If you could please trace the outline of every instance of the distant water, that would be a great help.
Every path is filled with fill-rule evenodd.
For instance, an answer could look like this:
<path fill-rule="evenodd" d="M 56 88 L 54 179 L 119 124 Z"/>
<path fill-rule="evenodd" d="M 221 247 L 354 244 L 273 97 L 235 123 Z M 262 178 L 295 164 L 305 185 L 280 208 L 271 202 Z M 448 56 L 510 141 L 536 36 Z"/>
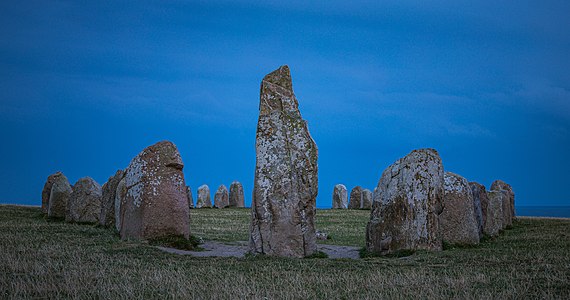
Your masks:
<path fill-rule="evenodd" d="M 553 217 L 570 218 L 570 206 L 518 206 L 515 208 L 517 216 L 526 216 L 547 217 Z"/>

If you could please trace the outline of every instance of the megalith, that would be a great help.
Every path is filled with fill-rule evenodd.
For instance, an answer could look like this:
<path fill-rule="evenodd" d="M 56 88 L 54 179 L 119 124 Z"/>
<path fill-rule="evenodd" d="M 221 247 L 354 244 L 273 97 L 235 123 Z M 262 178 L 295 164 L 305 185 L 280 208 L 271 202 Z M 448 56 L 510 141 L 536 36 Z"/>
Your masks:
<path fill-rule="evenodd" d="M 207 185 L 203 185 L 198 188 L 196 208 L 210 208 L 212 207 L 210 191 L 208 186 Z"/>
<path fill-rule="evenodd" d="M 337 184 L 336 186 L 335 184 L 333 191 L 332 204 L 332 208 L 335 209 L 347 209 L 348 207 L 347 189 L 345 185 L 341 184 Z"/>
<path fill-rule="evenodd" d="M 67 204 L 73 190 L 66 176 L 63 173 L 57 172 L 53 178 L 53 182 L 50 193 L 48 207 L 48 217 L 53 218 L 65 218 L 66 214 Z"/>
<path fill-rule="evenodd" d="M 362 208 L 362 187 L 360 186 L 356 186 L 351 190 L 350 195 L 350 200 L 348 206 L 349 209 L 358 209 Z"/>
<path fill-rule="evenodd" d="M 371 209 L 372 199 L 373 195 L 372 191 L 371 191 L 367 189 L 363 189 L 362 192 L 362 204 L 361 208 L 364 209 Z"/>
<path fill-rule="evenodd" d="M 119 183 L 123 178 L 125 174 L 123 170 L 117 170 L 115 174 L 109 178 L 107 182 L 103 184 L 102 189 L 102 194 L 101 209 L 99 219 L 99 224 L 106 227 L 115 227 L 115 203 L 117 188 Z"/>
<path fill-rule="evenodd" d="M 49 175 L 46 181 L 42 190 L 42 206 L 41 204 L 42 213 L 47 214 L 48 214 L 49 204 L 49 200 L 53 183 L 56 177 L 60 176 L 62 173 L 58 171 L 56 173 Z"/>
<path fill-rule="evenodd" d="M 244 194 L 243 187 L 241 183 L 237 181 L 233 181 L 230 186 L 229 197 L 229 206 L 232 207 L 242 208 L 245 207 L 244 198 Z"/>
<path fill-rule="evenodd" d="M 101 186 L 90 177 L 83 177 L 76 182 L 73 186 L 73 190 L 68 200 L 66 212 L 66 222 L 91 223 L 97 223 L 99 218 L 101 207 L 102 190 Z"/>
<path fill-rule="evenodd" d="M 479 227 L 480 238 L 482 238 L 485 233 L 485 227 L 487 212 L 488 202 L 489 202 L 485 186 L 482 185 L 476 182 L 469 182 L 474 200 L 475 207 L 474 208 L 476 217 Z"/>
<path fill-rule="evenodd" d="M 218 188 L 214 196 L 214 206 L 217 208 L 225 208 L 229 206 L 229 194 L 226 186 L 222 184 Z"/>
<path fill-rule="evenodd" d="M 440 225 L 443 236 L 443 241 L 451 244 L 470 245 L 474 245 L 478 244 L 480 239 L 479 232 L 479 225 L 476 218 L 475 212 L 473 195 L 468 181 L 462 176 L 449 172 L 445 172 L 444 177 L 444 187 L 445 191 L 444 198 L 444 209 L 440 217 Z"/>
<path fill-rule="evenodd" d="M 511 226 L 513 220 L 515 216 L 515 195 L 511 186 L 503 181 L 497 180 L 492 183 L 491 188 L 492 191 L 502 191 L 506 194 L 506 198 L 503 203 L 503 227 Z"/>

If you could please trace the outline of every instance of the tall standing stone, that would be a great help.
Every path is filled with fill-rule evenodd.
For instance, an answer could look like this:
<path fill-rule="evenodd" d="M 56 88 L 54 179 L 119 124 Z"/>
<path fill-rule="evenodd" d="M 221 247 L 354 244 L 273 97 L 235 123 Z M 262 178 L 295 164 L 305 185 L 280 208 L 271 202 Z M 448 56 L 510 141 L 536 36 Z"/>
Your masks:
<path fill-rule="evenodd" d="M 53 218 L 65 218 L 66 214 L 67 205 L 70 196 L 73 190 L 66 176 L 58 172 L 53 178 L 53 183 L 50 194 L 49 199 L 48 213 L 48 217 Z"/>
<path fill-rule="evenodd" d="M 243 187 L 241 183 L 237 181 L 233 181 L 230 186 L 229 197 L 229 206 L 232 207 L 242 208 L 245 207 L 244 198 L 244 194 Z"/>
<path fill-rule="evenodd" d="M 123 179 L 125 174 L 123 170 L 117 170 L 115 174 L 109 178 L 107 182 L 103 185 L 102 189 L 102 193 L 101 210 L 99 218 L 99 224 L 103 226 L 110 227 L 114 227 L 115 223 L 115 202 L 117 189 L 119 182 Z"/>
<path fill-rule="evenodd" d="M 196 208 L 210 208 L 212 207 L 210 191 L 208 186 L 207 185 L 203 185 L 198 188 L 198 193 L 197 191 L 198 196 L 197 199 Z"/>
<path fill-rule="evenodd" d="M 474 200 L 475 208 L 474 206 L 476 218 L 478 222 L 479 226 L 480 238 L 482 238 L 485 233 L 485 226 L 487 213 L 487 209 L 489 200 L 488 199 L 486 190 L 484 186 L 476 182 L 469 182 Z"/>
<path fill-rule="evenodd" d="M 256 138 L 256 164 L 252 205 L 252 215 L 250 241 L 250 252 L 270 255 L 292 257 L 304 257 L 312 254 L 317 250 L 314 217 L 316 210 L 316 199 L 318 192 L 318 168 L 317 164 L 318 152 L 317 147 L 309 133 L 306 121 L 302 119 L 293 90 L 289 67 L 283 66 L 264 77 L 261 84 L 259 115 Z"/>
<path fill-rule="evenodd" d="M 386 254 L 401 250 L 442 250 L 442 238 L 439 223 L 439 215 L 443 209 L 444 185 L 444 175 L 442 162 L 436 150 L 430 149 L 421 149 L 413 151 L 405 157 L 400 159 L 386 169 L 383 173 L 377 187 L 373 202 L 370 220 L 367 226 L 366 237 L 366 246 L 368 251 L 381 254 Z"/>
<path fill-rule="evenodd" d="M 360 186 L 356 186 L 351 190 L 350 195 L 350 200 L 348 206 L 349 209 L 358 209 L 362 208 L 362 187 Z"/>
<path fill-rule="evenodd" d="M 66 222 L 91 223 L 97 223 L 99 218 L 101 207 L 102 190 L 101 186 L 90 177 L 83 177 L 76 182 L 73 187 L 73 190 L 69 198 L 66 213 Z"/>
<path fill-rule="evenodd" d="M 476 219 L 474 205 L 474 201 L 472 191 L 467 180 L 461 176 L 450 172 L 445 172 L 444 177 L 444 187 L 445 191 L 444 200 L 444 209 L 440 217 L 440 224 L 443 235 L 443 240 L 451 244 L 474 245 L 478 244 L 480 239 L 479 232 L 479 225 Z"/>
<path fill-rule="evenodd" d="M 504 224 L 503 205 L 507 199 L 506 194 L 502 191 L 490 190 L 487 195 L 489 201 L 488 203 L 486 220 L 484 229 L 485 233 L 491 236 L 495 236 L 499 234 L 500 230 L 504 229 L 505 225 Z"/>
<path fill-rule="evenodd" d="M 122 225 L 122 221 L 124 217 L 125 207 L 126 207 L 127 193 L 126 179 L 123 177 L 120 181 L 117 186 L 115 197 L 115 228 L 117 232 L 120 232 Z"/>
<path fill-rule="evenodd" d="M 214 199 L 214 206 L 217 208 L 225 208 L 229 206 L 229 194 L 227 189 L 225 185 L 221 184 L 218 188 L 215 194 Z"/>
<path fill-rule="evenodd" d="M 146 148 L 133 159 L 126 170 L 125 178 L 126 198 L 122 207 L 122 216 L 120 232 L 121 239 L 149 239 L 173 236 L 188 238 L 190 233 L 189 224 L 189 211 L 184 176 L 182 171 L 184 166 L 178 150 L 174 144 L 168 141 L 162 141 Z"/>
<path fill-rule="evenodd" d="M 506 199 L 503 205 L 503 214 L 504 220 L 503 219 L 504 227 L 513 225 L 511 224 L 515 216 L 515 195 L 511 186 L 508 184 L 500 180 L 497 180 L 492 183 L 491 188 L 492 191 L 503 191 L 506 195 Z"/>
<path fill-rule="evenodd" d="M 371 209 L 372 200 L 373 194 L 370 190 L 366 189 L 363 189 L 362 192 L 362 209 Z"/>
<path fill-rule="evenodd" d="M 332 208 L 335 209 L 348 209 L 347 188 L 342 184 L 337 184 L 336 186 L 335 184 L 333 191 Z"/>
<path fill-rule="evenodd" d="M 57 177 L 62 175 L 62 173 L 58 171 L 56 173 L 49 175 L 46 181 L 42 190 L 42 203 L 41 207 L 44 214 L 48 214 L 49 202 L 50 195 L 52 186 L 55 179 Z"/>
<path fill-rule="evenodd" d="M 194 203 L 192 193 L 191 187 L 190 186 L 186 186 L 186 192 L 188 201 L 188 205 L 189 209 L 193 209 L 194 207 Z"/>

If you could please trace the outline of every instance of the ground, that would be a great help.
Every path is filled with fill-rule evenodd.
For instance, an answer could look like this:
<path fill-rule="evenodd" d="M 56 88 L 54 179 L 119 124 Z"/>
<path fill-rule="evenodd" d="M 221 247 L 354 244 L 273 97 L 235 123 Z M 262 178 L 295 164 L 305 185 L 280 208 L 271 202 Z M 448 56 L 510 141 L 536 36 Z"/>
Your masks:
<path fill-rule="evenodd" d="M 247 299 L 383 298 L 567 298 L 570 293 L 570 219 L 542 219 L 520 218 L 498 238 L 486 241 L 476 247 L 447 249 L 441 252 L 419 252 L 405 257 L 369 257 L 361 259 L 290 259 L 247 256 L 243 258 L 225 257 L 196 257 L 168 253 L 146 243 L 121 240 L 112 230 L 90 225 L 70 224 L 44 219 L 39 208 L 0 205 L 0 298 L 150 298 Z M 196 209 L 191 211 L 192 234 L 210 243 L 239 244 L 247 240 L 249 221 L 249 209 Z M 318 210 L 317 215 L 317 228 L 328 233 L 331 239 L 319 242 L 324 245 L 352 246 L 360 248 L 364 246 L 364 230 L 370 211 L 346 210 Z"/>

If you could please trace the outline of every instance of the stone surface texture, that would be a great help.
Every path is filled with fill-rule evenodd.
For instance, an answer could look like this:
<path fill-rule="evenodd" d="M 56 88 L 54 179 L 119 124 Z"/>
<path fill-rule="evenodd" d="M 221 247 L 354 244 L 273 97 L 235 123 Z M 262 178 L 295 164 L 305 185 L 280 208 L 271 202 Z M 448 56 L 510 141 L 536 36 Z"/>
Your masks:
<path fill-rule="evenodd" d="M 229 195 L 228 190 L 226 186 L 222 184 L 218 188 L 214 196 L 214 206 L 217 208 L 225 208 L 229 206 Z"/>
<path fill-rule="evenodd" d="M 301 116 L 293 90 L 289 67 L 283 66 L 264 77 L 261 84 L 258 126 L 256 136 L 256 163 L 252 204 L 252 211 L 250 241 L 250 251 L 255 254 L 290 257 L 305 257 L 313 254 L 317 249 L 314 219 L 316 208 L 316 199 L 318 192 L 318 168 L 317 164 L 318 154 L 317 146 L 309 133 L 307 123 Z"/>
<path fill-rule="evenodd" d="M 107 182 L 102 186 L 102 193 L 101 210 L 99 218 L 99 224 L 106 227 L 115 227 L 115 203 L 117 188 L 119 183 L 124 177 L 125 172 L 122 170 L 117 170 L 115 174 L 109 178 Z"/>
<path fill-rule="evenodd" d="M 442 162 L 436 150 L 432 149 L 421 149 L 413 151 L 405 157 L 398 160 L 384 171 L 379 181 L 372 205 L 371 217 L 366 230 L 366 246 L 368 251 L 380 254 L 387 254 L 402 250 L 442 250 L 442 237 L 439 222 L 439 216 L 443 210 L 444 186 L 444 172 Z"/>
<path fill-rule="evenodd" d="M 162 141 L 146 148 L 133 159 L 126 170 L 125 179 L 126 194 L 124 202 L 121 206 L 120 234 L 122 239 L 152 239 L 170 236 L 188 238 L 190 233 L 189 224 L 189 211 L 184 176 L 182 171 L 184 166 L 178 150 L 174 144 L 168 141 Z"/>
<path fill-rule="evenodd" d="M 66 176 L 58 171 L 53 178 L 53 183 L 51 189 L 49 198 L 48 211 L 48 217 L 53 218 L 65 218 L 66 214 L 67 204 L 73 190 Z"/>
<path fill-rule="evenodd" d="M 126 205 L 127 196 L 127 192 L 126 179 L 123 177 L 120 181 L 117 186 L 115 197 L 115 228 L 117 232 L 120 232 L 121 227 Z"/>
<path fill-rule="evenodd" d="M 237 181 L 233 181 L 230 186 L 229 197 L 229 206 L 232 207 L 242 208 L 245 207 L 244 194 L 243 187 L 241 183 Z"/>
<path fill-rule="evenodd" d="M 76 182 L 73 187 L 73 191 L 69 198 L 66 210 L 66 222 L 91 223 L 97 223 L 99 218 L 101 207 L 102 190 L 101 186 L 90 177 L 83 177 Z"/>
<path fill-rule="evenodd" d="M 511 186 L 503 181 L 499 180 L 495 180 L 491 186 L 491 190 L 498 191 L 502 191 L 507 194 L 507 198 L 503 204 L 503 218 L 504 227 L 513 225 L 511 224 L 515 216 L 515 195 Z"/>
<path fill-rule="evenodd" d="M 197 196 L 198 195 L 196 206 L 196 208 L 211 208 L 212 206 L 211 200 L 210 191 L 209 187 L 207 185 L 203 185 L 198 188 Z"/>
<path fill-rule="evenodd" d="M 494 191 L 492 190 L 487 192 L 488 202 L 486 220 L 484 230 L 485 233 L 491 236 L 497 236 L 504 227 L 503 205 L 507 198 L 506 194 L 502 191 Z"/>
<path fill-rule="evenodd" d="M 347 187 L 342 184 L 337 184 L 336 186 L 335 184 L 333 191 L 332 204 L 332 208 L 335 209 L 347 209 L 348 207 Z"/>
<path fill-rule="evenodd" d="M 350 200 L 348 206 L 349 209 L 358 209 L 362 208 L 362 187 L 360 186 L 356 186 L 351 190 L 350 195 Z"/>
<path fill-rule="evenodd" d="M 444 241 L 451 244 L 470 245 L 474 245 L 478 244 L 480 239 L 479 230 L 479 224 L 476 219 L 473 195 L 468 181 L 462 176 L 449 172 L 445 172 L 444 177 L 444 187 L 445 191 L 444 198 L 444 209 L 440 217 L 440 225 L 442 232 Z"/>
<path fill-rule="evenodd" d="M 56 177 L 60 176 L 63 173 L 59 172 L 56 172 L 56 173 L 49 175 L 46 181 L 42 190 L 42 203 L 41 207 L 42 209 L 42 213 L 46 214 L 48 213 L 49 205 L 49 200 L 53 183 Z"/>
<path fill-rule="evenodd" d="M 480 238 L 482 238 L 485 233 L 484 229 L 485 227 L 487 213 L 487 209 L 489 200 L 488 200 L 486 188 L 482 185 L 476 182 L 469 182 L 474 200 L 476 218 L 479 224 L 479 228 Z"/>
<path fill-rule="evenodd" d="M 362 209 L 371 209 L 372 200 L 373 194 L 370 190 L 366 189 L 363 189 L 362 192 Z"/>

